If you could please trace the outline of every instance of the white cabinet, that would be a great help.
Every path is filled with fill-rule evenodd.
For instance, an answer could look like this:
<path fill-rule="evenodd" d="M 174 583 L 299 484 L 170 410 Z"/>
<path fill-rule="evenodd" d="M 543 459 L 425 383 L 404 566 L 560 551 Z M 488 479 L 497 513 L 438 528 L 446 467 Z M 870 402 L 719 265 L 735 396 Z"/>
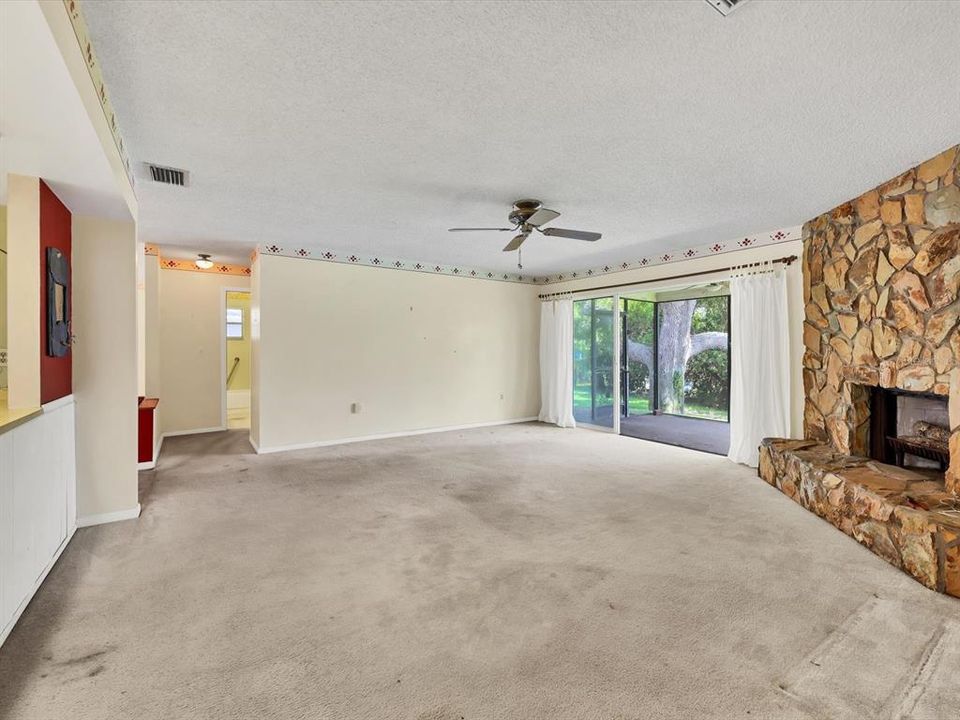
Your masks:
<path fill-rule="evenodd" d="M 74 421 L 74 404 L 71 396 L 45 405 L 43 413 L 0 435 L 0 644 L 4 640 L 73 533 L 76 523 L 76 499 Z"/>

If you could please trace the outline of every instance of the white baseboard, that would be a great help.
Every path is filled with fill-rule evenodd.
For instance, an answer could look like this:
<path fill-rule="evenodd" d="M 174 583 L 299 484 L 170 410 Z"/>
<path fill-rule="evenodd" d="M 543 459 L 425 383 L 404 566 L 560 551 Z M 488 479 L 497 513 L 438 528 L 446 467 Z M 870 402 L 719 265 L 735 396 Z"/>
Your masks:
<path fill-rule="evenodd" d="M 85 527 L 138 518 L 141 511 L 141 507 L 139 503 L 134 508 L 106 513 L 78 517 L 77 522 L 77 527 Z"/>
<path fill-rule="evenodd" d="M 54 554 L 51 559 L 35 582 L 31 590 L 14 613 L 7 624 L 0 631 L 0 646 L 2 646 L 35 594 L 46 578 L 73 537 L 76 527 L 70 529 L 67 536 Z"/>
<path fill-rule="evenodd" d="M 172 431 L 163 433 L 162 437 L 170 437 L 217 432 L 221 432 L 227 430 L 227 426 L 217 426 L 215 427 L 201 428 L 188 430 Z"/>
<path fill-rule="evenodd" d="M 390 433 L 353 437 L 269 447 L 258 447 L 251 437 L 251 443 L 258 454 L 263 454 L 324 447 L 377 440 L 389 439 L 428 434 L 480 428 L 536 421 L 537 416 L 513 419 L 420 429 Z"/>

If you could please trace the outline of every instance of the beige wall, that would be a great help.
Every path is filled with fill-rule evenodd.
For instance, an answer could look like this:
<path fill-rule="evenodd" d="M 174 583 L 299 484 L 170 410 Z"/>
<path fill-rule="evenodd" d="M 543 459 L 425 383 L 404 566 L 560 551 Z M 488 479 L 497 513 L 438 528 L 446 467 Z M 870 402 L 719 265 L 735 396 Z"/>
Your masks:
<path fill-rule="evenodd" d="M 6 206 L 0 205 L 0 250 L 5 251 L 0 253 L 0 348 L 7 349 L 7 278 L 6 231 Z M 3 365 L 0 369 L 0 388 L 5 388 L 7 384 L 7 369 Z"/>
<path fill-rule="evenodd" d="M 803 353 L 802 330 L 804 311 L 801 266 L 802 242 L 797 240 L 777 244 L 635 270 L 614 273 L 600 277 L 585 278 L 544 286 L 538 292 L 552 292 L 574 290 L 597 286 L 634 282 L 644 282 L 639 288 L 651 293 L 658 289 L 727 279 L 729 275 L 725 273 L 704 274 L 702 280 L 692 277 L 677 281 L 645 282 L 673 275 L 692 273 L 709 273 L 710 270 L 794 255 L 799 258 L 787 270 L 788 300 L 788 320 L 790 336 L 791 376 L 791 436 L 802 437 L 804 396 L 802 380 L 802 359 Z M 582 297 L 609 295 L 616 291 L 611 289 L 582 295 Z M 617 289 L 621 293 L 630 293 L 630 287 Z"/>
<path fill-rule="evenodd" d="M 143 255 L 144 293 L 143 321 L 144 327 L 143 347 L 144 357 L 143 367 L 144 381 L 144 393 L 147 397 L 162 398 L 162 390 L 160 374 L 160 279 L 159 255 Z M 154 447 L 156 448 L 162 433 L 162 416 L 164 408 L 161 402 L 154 412 Z"/>
<path fill-rule="evenodd" d="M 136 250 L 136 306 L 137 328 L 137 346 L 138 396 L 146 396 L 146 284 L 145 280 L 146 266 L 145 248 L 144 244 L 138 240 Z"/>
<path fill-rule="evenodd" d="M 76 409 L 77 512 L 82 525 L 85 518 L 133 511 L 138 505 L 137 468 L 137 386 L 136 245 L 134 223 L 74 216 L 72 226 L 73 242 L 73 325 L 77 340 L 73 350 L 73 384 Z"/>
<path fill-rule="evenodd" d="M 40 199 L 38 178 L 10 174 L 8 178 L 7 233 L 8 308 L 7 327 L 9 406 L 13 408 L 31 408 L 40 406 L 40 349 L 41 345 L 40 322 Z"/>
<path fill-rule="evenodd" d="M 238 308 L 242 310 L 243 316 L 243 339 L 228 339 L 225 358 L 224 359 L 226 372 L 229 373 L 234 363 L 234 358 L 240 358 L 232 380 L 228 386 L 228 390 L 250 390 L 250 378 L 250 299 L 249 292 L 245 293 L 229 293 L 227 299 L 227 308 Z"/>
<path fill-rule="evenodd" d="M 174 270 L 159 270 L 159 361 L 161 422 L 164 434 L 223 428 L 222 406 L 223 334 L 223 293 L 226 288 L 248 289 L 250 284 L 249 277 Z"/>
<path fill-rule="evenodd" d="M 254 415 L 251 438 L 263 450 L 424 429 L 519 419 L 539 414 L 539 307 L 534 286 L 413 273 L 262 255 L 254 267 Z M 351 403 L 362 403 L 361 413 L 351 414 Z"/>
<path fill-rule="evenodd" d="M 261 285 L 260 281 L 261 269 L 259 254 L 255 254 L 251 267 L 250 289 L 251 327 L 251 386 L 250 409 L 250 440 L 255 446 L 259 444 L 260 432 L 260 407 L 259 392 L 261 375 L 260 370 L 260 352 L 261 348 L 260 339 L 260 305 Z"/>

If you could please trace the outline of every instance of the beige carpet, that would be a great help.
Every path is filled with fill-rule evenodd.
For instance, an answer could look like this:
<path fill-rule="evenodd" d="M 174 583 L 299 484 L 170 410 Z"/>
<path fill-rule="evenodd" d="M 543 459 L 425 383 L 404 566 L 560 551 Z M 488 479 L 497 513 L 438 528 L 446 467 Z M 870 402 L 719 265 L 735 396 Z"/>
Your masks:
<path fill-rule="evenodd" d="M 529 424 L 256 457 L 240 431 L 169 439 L 156 471 L 143 475 L 143 514 L 140 520 L 81 530 L 0 652 L 0 716 L 19 720 L 267 718 L 469 720 L 696 718 L 946 718 L 958 707 L 960 601 L 933 594 L 725 458 L 584 430 L 564 430 Z"/>

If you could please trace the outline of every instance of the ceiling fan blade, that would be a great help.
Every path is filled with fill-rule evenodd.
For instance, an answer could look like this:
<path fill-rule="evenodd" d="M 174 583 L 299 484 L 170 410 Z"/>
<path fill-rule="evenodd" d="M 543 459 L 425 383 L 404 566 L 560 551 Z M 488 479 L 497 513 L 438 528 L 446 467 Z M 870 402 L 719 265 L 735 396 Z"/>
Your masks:
<path fill-rule="evenodd" d="M 541 208 L 535 212 L 527 219 L 526 223 L 535 227 L 539 227 L 551 221 L 560 216 L 560 213 L 546 208 Z"/>
<path fill-rule="evenodd" d="M 541 231 L 545 235 L 588 241 L 594 241 L 598 240 L 602 237 L 601 233 L 583 231 L 571 230 L 559 228 L 548 228 Z"/>
<path fill-rule="evenodd" d="M 447 230 L 451 232 L 476 231 L 513 231 L 517 228 L 451 228 Z"/>
<path fill-rule="evenodd" d="M 503 249 L 504 252 L 509 252 L 518 249 L 521 245 L 527 238 L 529 235 L 529 233 L 521 233 L 513 238 Z"/>

